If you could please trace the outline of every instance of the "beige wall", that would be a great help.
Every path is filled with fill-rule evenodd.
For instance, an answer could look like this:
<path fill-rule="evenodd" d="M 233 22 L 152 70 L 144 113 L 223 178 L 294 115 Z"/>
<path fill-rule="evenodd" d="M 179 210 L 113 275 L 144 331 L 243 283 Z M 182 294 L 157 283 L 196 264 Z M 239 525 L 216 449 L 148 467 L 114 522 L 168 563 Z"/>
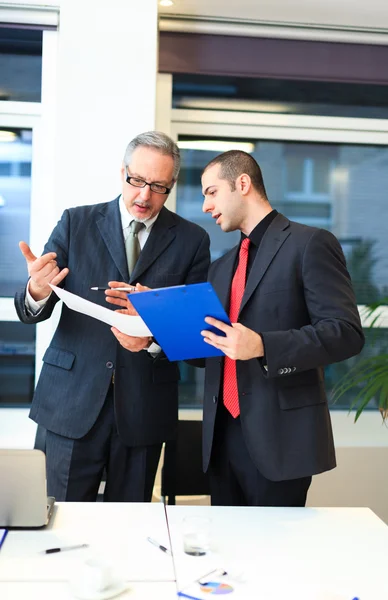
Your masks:
<path fill-rule="evenodd" d="M 371 508 L 378 516 L 388 524 L 388 448 L 374 447 L 343 447 L 336 449 L 337 457 L 337 468 L 332 471 L 322 474 L 313 478 L 313 482 L 309 492 L 307 506 L 342 506 L 363 506 Z"/>

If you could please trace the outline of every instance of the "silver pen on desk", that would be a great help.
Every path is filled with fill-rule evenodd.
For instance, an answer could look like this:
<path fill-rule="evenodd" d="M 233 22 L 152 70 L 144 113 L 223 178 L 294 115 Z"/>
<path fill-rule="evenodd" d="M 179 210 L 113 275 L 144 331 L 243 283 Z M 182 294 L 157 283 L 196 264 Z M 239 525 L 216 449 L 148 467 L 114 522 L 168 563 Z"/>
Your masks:
<path fill-rule="evenodd" d="M 91 287 L 90 290 L 95 291 L 102 291 L 109 290 L 122 291 L 131 292 L 136 291 L 136 288 L 132 286 L 126 287 L 102 287 L 94 286 L 96 287 Z"/>
<path fill-rule="evenodd" d="M 42 551 L 43 554 L 51 554 L 60 552 L 65 551 L 75 550 L 89 547 L 89 544 L 78 544 L 76 545 L 68 546 L 52 548 L 48 549 Z"/>
<path fill-rule="evenodd" d="M 218 577 L 225 576 L 228 574 L 225 570 L 218 568 L 217 568 L 203 575 L 199 578 L 195 580 L 197 582 L 202 585 L 206 585 L 207 584 L 206 580 L 209 576 L 214 574 Z"/>
<path fill-rule="evenodd" d="M 170 555 L 171 555 L 171 551 L 166 547 L 160 544 L 155 540 L 149 537 L 147 537 L 147 540 L 153 545 L 157 547 L 164 552 Z"/>

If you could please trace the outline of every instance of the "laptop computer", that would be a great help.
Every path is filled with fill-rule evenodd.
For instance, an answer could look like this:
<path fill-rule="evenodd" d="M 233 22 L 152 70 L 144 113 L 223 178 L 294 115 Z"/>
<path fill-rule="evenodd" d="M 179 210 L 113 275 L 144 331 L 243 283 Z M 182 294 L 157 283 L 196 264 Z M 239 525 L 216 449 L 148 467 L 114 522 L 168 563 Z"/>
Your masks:
<path fill-rule="evenodd" d="M 46 484 L 46 465 L 44 452 L 37 450 L 26 450 L 0 449 L 0 528 L 35 528 L 44 527 L 48 523 L 52 513 L 55 500 L 53 497 L 47 497 Z"/>

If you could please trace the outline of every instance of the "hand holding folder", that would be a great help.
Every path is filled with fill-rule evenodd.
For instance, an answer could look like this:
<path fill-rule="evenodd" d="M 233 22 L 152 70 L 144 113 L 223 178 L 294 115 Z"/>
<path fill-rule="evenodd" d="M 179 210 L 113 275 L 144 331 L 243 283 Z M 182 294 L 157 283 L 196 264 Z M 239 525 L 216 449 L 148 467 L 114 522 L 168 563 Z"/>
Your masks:
<path fill-rule="evenodd" d="M 230 321 L 210 282 L 188 285 L 160 288 L 145 292 L 137 292 L 130 295 L 131 302 L 165 353 L 169 360 L 173 361 L 224 355 L 222 351 L 211 346 L 204 341 L 201 331 L 205 329 L 211 330 L 220 335 L 225 335 L 219 330 L 205 323 L 205 317 L 210 316 L 230 325 Z"/>

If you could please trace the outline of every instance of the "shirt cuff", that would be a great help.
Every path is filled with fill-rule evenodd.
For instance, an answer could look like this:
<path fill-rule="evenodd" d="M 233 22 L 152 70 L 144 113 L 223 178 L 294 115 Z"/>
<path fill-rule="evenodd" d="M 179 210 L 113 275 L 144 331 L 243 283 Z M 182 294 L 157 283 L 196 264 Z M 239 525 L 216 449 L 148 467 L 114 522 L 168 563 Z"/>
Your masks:
<path fill-rule="evenodd" d="M 146 350 L 152 355 L 158 355 L 162 350 L 160 346 L 157 343 L 153 342 L 152 342 L 148 348 Z"/>
<path fill-rule="evenodd" d="M 34 300 L 31 295 L 29 291 L 29 282 L 26 289 L 25 301 L 25 305 L 28 311 L 33 315 L 37 314 L 44 307 L 51 295 L 51 293 L 45 298 L 41 300 L 37 301 Z"/>

